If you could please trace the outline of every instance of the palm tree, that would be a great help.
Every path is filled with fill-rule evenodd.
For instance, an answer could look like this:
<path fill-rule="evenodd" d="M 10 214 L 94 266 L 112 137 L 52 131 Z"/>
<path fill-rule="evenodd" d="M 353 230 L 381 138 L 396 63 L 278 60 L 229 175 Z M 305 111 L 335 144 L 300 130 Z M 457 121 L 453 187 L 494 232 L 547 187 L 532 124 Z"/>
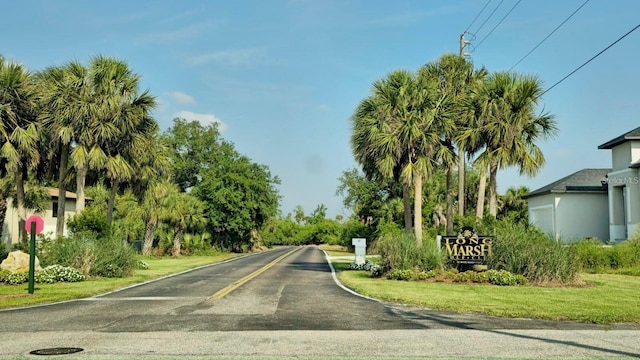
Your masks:
<path fill-rule="evenodd" d="M 382 178 L 400 180 L 403 185 L 403 195 L 405 230 L 410 233 L 411 225 L 410 191 L 412 186 L 414 193 L 414 232 L 417 243 L 422 243 L 422 179 L 429 174 L 437 158 L 443 156 L 440 121 L 442 99 L 438 98 L 432 80 L 428 77 L 415 75 L 409 71 L 397 70 L 389 74 L 386 78 L 376 81 L 373 86 L 373 95 L 367 98 L 360 103 L 353 118 L 353 132 L 351 141 L 356 160 L 363 165 L 364 171 Z"/>
<path fill-rule="evenodd" d="M 173 239 L 172 256 L 176 257 L 180 255 L 181 247 L 181 239 L 187 229 L 193 229 L 203 228 L 207 221 L 204 215 L 205 211 L 205 204 L 194 196 L 189 194 L 177 191 L 172 191 L 169 196 L 169 202 L 171 205 L 170 211 L 165 214 L 165 219 L 173 228 Z"/>
<path fill-rule="evenodd" d="M 43 120 L 43 124 L 52 140 L 52 145 L 59 151 L 58 178 L 58 202 L 56 230 L 56 235 L 63 236 L 65 221 L 66 192 L 69 170 L 69 158 L 72 144 L 77 138 L 77 131 L 76 126 L 84 120 L 86 101 L 88 94 L 88 70 L 78 62 L 70 62 L 62 67 L 51 67 L 38 74 L 39 83 L 43 90 L 43 95 L 41 101 L 41 116 Z"/>
<path fill-rule="evenodd" d="M 145 223 L 144 240 L 142 253 L 147 256 L 151 255 L 153 244 L 153 236 L 162 215 L 166 212 L 164 208 L 166 205 L 168 193 L 177 191 L 177 185 L 170 183 L 168 179 L 167 179 L 154 182 L 149 185 L 146 190 L 143 197 L 142 206 L 144 210 L 143 217 Z"/>
<path fill-rule="evenodd" d="M 37 104 L 39 95 L 34 76 L 20 64 L 8 62 L 0 57 L 0 112 L 2 122 L 0 126 L 0 156 L 3 160 L 5 170 L 14 174 L 14 179 L 16 190 L 17 209 L 19 220 L 19 242 L 26 241 L 24 226 L 26 220 L 25 193 L 24 183 L 27 177 L 28 170 L 36 167 L 39 161 L 38 141 L 40 137 L 40 125 L 37 120 Z"/>
<path fill-rule="evenodd" d="M 517 166 L 521 174 L 532 176 L 544 165 L 545 159 L 536 141 L 554 136 L 557 131 L 557 127 L 553 115 L 547 113 L 535 114 L 542 91 L 541 83 L 536 77 L 504 72 L 498 72 L 489 76 L 483 86 L 479 87 L 475 96 L 481 110 L 478 114 L 478 132 L 482 139 L 484 150 L 477 159 L 481 165 L 488 165 L 489 171 L 489 214 L 495 217 L 497 213 L 497 171 L 511 166 Z M 479 197 L 482 192 L 479 188 Z"/>

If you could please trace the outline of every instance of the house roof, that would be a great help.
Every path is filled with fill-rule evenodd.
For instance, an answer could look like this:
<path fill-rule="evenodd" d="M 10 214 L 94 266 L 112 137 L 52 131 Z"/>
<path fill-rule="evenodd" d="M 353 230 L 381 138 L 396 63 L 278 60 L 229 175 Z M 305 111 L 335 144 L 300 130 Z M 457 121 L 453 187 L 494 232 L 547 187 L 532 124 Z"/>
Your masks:
<path fill-rule="evenodd" d="M 640 140 L 640 127 L 637 128 L 632 130 L 613 139 L 599 146 L 598 145 L 598 149 L 611 149 L 616 146 L 625 142 L 632 140 Z"/>
<path fill-rule="evenodd" d="M 47 188 L 48 194 L 52 197 L 58 197 L 59 192 L 58 188 L 48 187 Z M 76 193 L 66 191 L 65 197 L 69 199 L 76 199 L 77 197 Z"/>
<path fill-rule="evenodd" d="M 526 195 L 526 198 L 528 198 L 551 193 L 605 193 L 608 191 L 608 187 L 602 185 L 601 181 L 612 169 L 583 169 L 576 172 L 538 189 L 533 191 Z"/>

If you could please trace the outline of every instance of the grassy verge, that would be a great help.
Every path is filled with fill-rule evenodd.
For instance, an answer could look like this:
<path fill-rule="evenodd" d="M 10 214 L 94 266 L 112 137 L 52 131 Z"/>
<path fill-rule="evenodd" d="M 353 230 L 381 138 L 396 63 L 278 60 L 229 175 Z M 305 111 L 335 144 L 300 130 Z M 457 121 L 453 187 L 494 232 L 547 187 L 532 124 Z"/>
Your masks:
<path fill-rule="evenodd" d="M 365 271 L 340 271 L 339 278 L 345 285 L 364 295 L 388 301 L 417 305 L 431 309 L 451 311 L 463 313 L 479 313 L 497 316 L 533 318 L 559 320 L 571 320 L 604 324 L 620 322 L 640 323 L 640 278 L 635 276 L 604 274 L 583 274 L 582 278 L 590 285 L 583 287 L 552 287 L 548 288 L 527 286 L 504 287 L 489 285 L 474 285 L 400 281 L 370 278 Z M 342 268 L 343 264 L 336 264 L 338 268 Z"/>
<path fill-rule="evenodd" d="M 137 270 L 133 276 L 125 278 L 95 278 L 83 282 L 73 283 L 39 284 L 35 284 L 34 294 L 28 294 L 28 284 L 12 285 L 0 284 L 0 308 L 7 308 L 40 304 L 89 297 L 108 292 L 116 289 L 179 272 L 200 266 L 222 261 L 240 254 L 222 253 L 214 256 L 192 256 L 177 258 L 165 258 L 141 257 L 139 258 L 149 264 L 149 269 L 143 270 Z"/>

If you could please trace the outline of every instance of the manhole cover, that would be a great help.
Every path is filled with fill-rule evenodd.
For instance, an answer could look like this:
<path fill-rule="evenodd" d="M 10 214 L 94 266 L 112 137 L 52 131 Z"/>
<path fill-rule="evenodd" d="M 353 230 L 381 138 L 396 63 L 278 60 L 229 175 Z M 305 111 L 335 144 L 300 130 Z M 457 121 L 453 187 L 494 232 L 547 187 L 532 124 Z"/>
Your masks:
<path fill-rule="evenodd" d="M 66 347 L 59 347 L 55 348 L 50 348 L 34 350 L 30 352 L 30 354 L 35 355 L 59 355 L 70 354 L 79 352 L 84 350 L 82 348 Z"/>

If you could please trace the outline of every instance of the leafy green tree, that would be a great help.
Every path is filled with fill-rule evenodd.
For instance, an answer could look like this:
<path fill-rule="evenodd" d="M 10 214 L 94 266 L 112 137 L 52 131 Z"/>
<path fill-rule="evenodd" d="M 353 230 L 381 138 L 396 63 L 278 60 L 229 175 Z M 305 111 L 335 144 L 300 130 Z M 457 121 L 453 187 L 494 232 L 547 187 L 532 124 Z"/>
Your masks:
<path fill-rule="evenodd" d="M 275 186 L 279 184 L 279 179 L 272 176 L 267 167 L 251 162 L 250 159 L 237 153 L 230 143 L 222 143 L 217 154 L 216 166 L 211 166 L 202 173 L 202 180 L 193 190 L 193 194 L 206 203 L 207 211 L 212 233 L 220 242 L 223 247 L 240 251 L 243 245 L 254 246 L 252 232 L 259 231 L 269 218 L 277 214 L 279 196 Z"/>
<path fill-rule="evenodd" d="M 171 183 L 168 179 L 154 181 L 148 186 L 144 194 L 142 204 L 143 213 L 142 218 L 144 222 L 144 238 L 142 254 L 146 256 L 151 255 L 153 247 L 154 234 L 159 224 L 161 215 L 168 211 L 164 209 L 168 206 L 167 200 L 171 187 L 176 185 Z"/>
<path fill-rule="evenodd" d="M 302 206 L 301 205 L 297 205 L 294 210 L 294 217 L 296 221 L 298 224 L 302 224 L 306 222 L 307 218 L 304 213 L 304 210 Z"/>
<path fill-rule="evenodd" d="M 322 222 L 326 217 L 327 207 L 323 204 L 319 204 L 310 215 L 308 223 L 314 224 Z"/>

